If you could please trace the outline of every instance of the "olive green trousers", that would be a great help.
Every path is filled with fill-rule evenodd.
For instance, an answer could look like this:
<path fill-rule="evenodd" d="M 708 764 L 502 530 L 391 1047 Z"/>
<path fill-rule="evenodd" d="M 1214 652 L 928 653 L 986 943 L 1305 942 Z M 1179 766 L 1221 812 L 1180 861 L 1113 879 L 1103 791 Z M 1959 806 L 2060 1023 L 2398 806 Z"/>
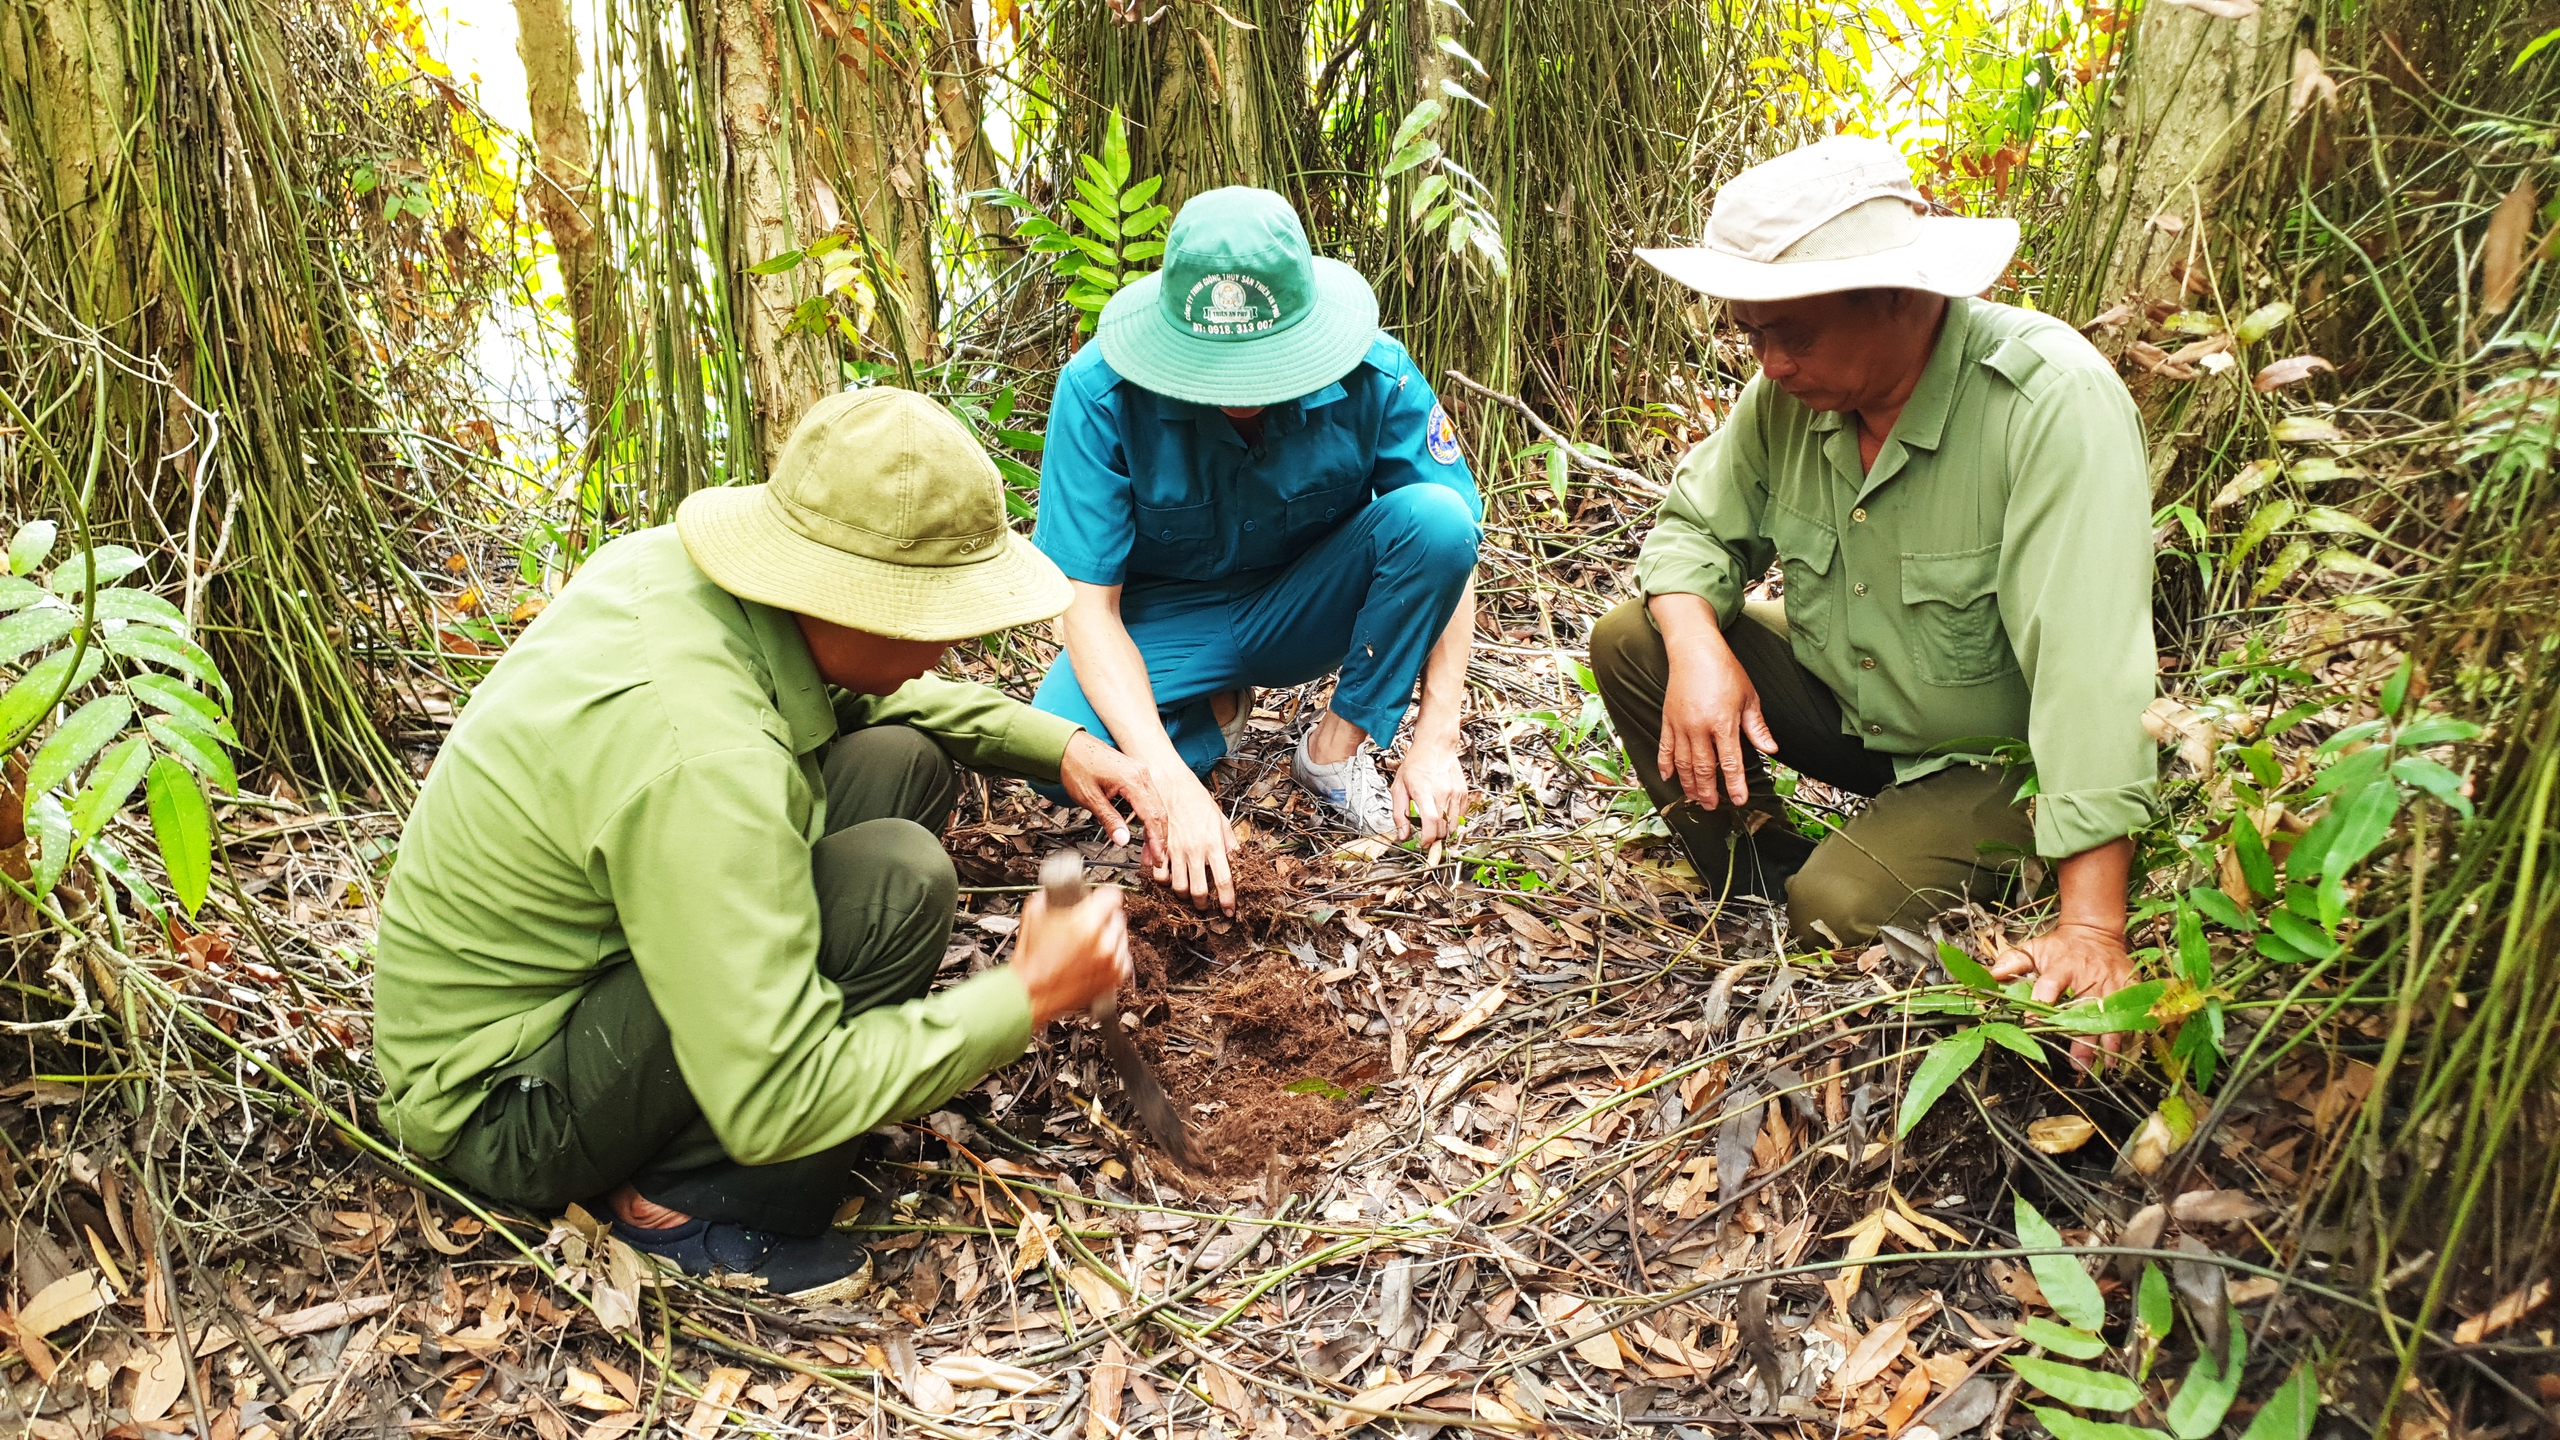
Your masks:
<path fill-rule="evenodd" d="M 1863 946 L 1886 924 L 1913 925 L 1968 898 L 1992 901 L 2010 892 L 2020 856 L 2032 852 L 2032 824 L 2015 795 L 2023 777 L 1964 763 L 1905 784 L 1895 784 L 1892 759 L 1843 732 L 1838 698 L 1795 658 L 1786 636 L 1755 618 L 1738 615 L 1724 636 L 1758 692 L 1782 764 L 1833 788 L 1871 799 L 1865 810 L 1814 845 L 1785 825 L 1766 762 L 1746 743 L 1750 803 L 1738 821 L 1730 802 L 1710 810 L 1685 797 L 1676 777 L 1665 778 L 1657 764 L 1669 662 L 1664 642 L 1642 600 L 1627 601 L 1609 612 L 1593 630 L 1590 661 L 1600 692 L 1639 780 L 1711 888 L 1782 898 L 1750 887 L 1783 888 L 1791 929 L 1800 942 Z"/>
<path fill-rule="evenodd" d="M 817 1234 L 849 1195 L 861 1136 L 827 1151 L 771 1165 L 747 1166 L 729 1157 L 684 1083 L 667 1026 L 634 965 L 625 961 L 591 980 L 559 1034 L 504 1074 L 439 1164 L 469 1188 L 545 1219 L 629 1183 L 645 1198 L 693 1217 L 786 1234 Z M 847 1015 L 925 995 L 945 954 L 956 906 L 956 873 L 938 838 L 958 792 L 956 768 L 935 743 L 913 728 L 891 725 L 853 732 L 835 742 L 824 763 L 828 832 L 812 849 L 812 870 L 822 919 L 817 969 L 842 989 Z"/>

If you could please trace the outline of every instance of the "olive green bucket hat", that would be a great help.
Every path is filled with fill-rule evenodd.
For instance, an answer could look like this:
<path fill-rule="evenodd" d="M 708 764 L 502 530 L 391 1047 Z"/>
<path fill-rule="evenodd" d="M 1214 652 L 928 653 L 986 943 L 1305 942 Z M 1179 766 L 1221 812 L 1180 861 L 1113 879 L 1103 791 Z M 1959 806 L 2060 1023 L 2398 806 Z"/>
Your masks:
<path fill-rule="evenodd" d="M 830 395 L 813 404 L 792 433 L 768 483 L 699 490 L 680 504 L 675 526 L 691 558 L 718 586 L 734 595 L 882 636 L 919 641 L 958 641 L 1057 616 L 1069 604 L 1070 586 L 1056 565 L 1008 527 L 1000 474 L 964 426 L 931 400 L 903 389 L 878 387 Z"/>
<path fill-rule="evenodd" d="M 1309 394 L 1350 374 L 1377 335 L 1379 306 L 1370 285 L 1347 264 L 1313 255 L 1298 216 L 1283 196 L 1255 187 L 1227 187 L 1196 195 L 1178 213 L 1167 236 L 1163 268 L 1127 284 L 1106 304 L 1096 333 L 1104 358 L 1118 375 L 1158 394 L 1197 404 L 1240 408 L 1276 404 Z"/>

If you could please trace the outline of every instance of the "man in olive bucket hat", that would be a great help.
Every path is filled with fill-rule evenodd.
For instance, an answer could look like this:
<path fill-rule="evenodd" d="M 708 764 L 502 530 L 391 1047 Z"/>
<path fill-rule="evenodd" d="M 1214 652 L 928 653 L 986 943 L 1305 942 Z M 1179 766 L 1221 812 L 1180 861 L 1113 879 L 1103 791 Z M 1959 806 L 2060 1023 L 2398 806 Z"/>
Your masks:
<path fill-rule="evenodd" d="M 1446 414 L 1403 346 L 1378 330 L 1376 296 L 1350 266 L 1313 255 L 1297 215 L 1280 195 L 1240 186 L 1207 192 L 1186 203 L 1169 230 L 1162 271 L 1136 279 L 1109 301 L 1090 344 L 1061 373 L 1048 422 L 1035 541 L 1072 582 L 1061 656 L 1032 703 L 1098 731 L 1147 767 L 1170 817 L 1160 878 L 1196 902 L 1233 906 L 1228 822 L 1202 780 L 1245 729 L 1256 686 L 1290 686 L 1339 671 L 1328 708 L 1296 741 L 1293 775 L 1356 831 L 1432 843 L 1449 833 L 1467 793 L 1458 750 L 1482 504 Z M 1420 678 L 1419 715 L 1391 786 L 1367 749 L 1392 747 Z"/>
<path fill-rule="evenodd" d="M 2059 922 L 1998 957 L 1997 975 L 2038 974 L 2037 998 L 2109 992 L 2129 979 L 2124 927 L 2131 833 L 2154 811 L 2157 753 L 2140 720 L 2155 692 L 2147 457 L 2139 416 L 2109 362 L 2064 322 L 1974 297 L 2000 279 L 2019 238 L 2015 221 L 1931 216 L 1898 150 L 1881 140 L 1835 137 L 1747 170 L 1718 192 L 1703 246 L 1637 253 L 1677 281 L 1722 300 L 1762 365 L 1719 428 L 1685 457 L 1637 568 L 1642 592 L 1594 628 L 1591 665 L 1638 774 L 1710 886 L 1784 902 L 1801 938 L 1862 946 L 1886 923 L 1912 924 L 1964 898 L 2005 894 L 2023 856 L 2043 856 L 2059 875 Z M 1761 754 L 1869 803 L 1817 844 L 1786 825 Z M 1783 569 L 1783 609 L 1743 600 L 1775 559 Z"/>
<path fill-rule="evenodd" d="M 1052 782 L 1115 825 L 1123 803 L 1161 829 L 1145 771 L 1069 722 L 930 672 L 951 641 L 1056 616 L 1068 599 L 1057 569 L 1007 528 L 999 476 L 962 426 L 929 400 L 885 387 L 823 398 L 799 423 L 768 484 L 704 490 L 685 499 L 675 521 L 600 549 L 479 685 L 439 755 L 405 830 L 381 927 L 375 994 L 383 1121 L 399 1142 L 482 1195 L 548 1216 L 577 1201 L 610 1213 L 620 1237 L 693 1273 L 744 1272 L 783 1292 L 822 1298 L 856 1270 L 862 1251 L 827 1227 L 851 1188 L 855 1147 L 873 1126 L 922 1114 L 1023 1052 L 1035 1027 L 1108 993 L 1130 973 L 1118 891 L 1105 886 L 1070 911 L 1027 900 L 1008 963 L 929 995 L 955 916 L 956 875 L 937 838 L 957 792 L 955 763 Z"/>

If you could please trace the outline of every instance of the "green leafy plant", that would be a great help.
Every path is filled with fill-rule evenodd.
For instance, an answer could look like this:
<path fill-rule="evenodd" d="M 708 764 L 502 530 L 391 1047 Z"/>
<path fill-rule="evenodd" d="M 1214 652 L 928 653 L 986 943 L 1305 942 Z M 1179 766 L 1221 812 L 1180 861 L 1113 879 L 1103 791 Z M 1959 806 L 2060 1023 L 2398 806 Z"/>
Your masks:
<path fill-rule="evenodd" d="M 1470 882 L 1480 888 L 1505 890 L 1519 893 L 1530 893 L 1554 889 L 1553 885 L 1541 871 L 1525 863 L 1488 856 L 1475 862 L 1470 872 Z"/>
<path fill-rule="evenodd" d="M 1509 255 L 1496 209 L 1499 197 L 1476 176 L 1448 155 L 1438 136 L 1450 113 L 1442 98 L 1427 96 L 1405 114 L 1393 139 L 1380 180 L 1419 172 L 1404 206 L 1407 221 L 1426 233 L 1445 232 L 1448 249 L 1483 265 L 1497 280 L 1509 274 Z M 1442 36 L 1438 47 L 1483 76 L 1483 67 L 1452 37 Z M 1450 98 L 1486 108 L 1459 80 L 1444 77 L 1440 89 Z M 1564 490 L 1559 479 L 1564 457 L 1558 455 L 1549 474 L 1560 498 Z"/>
<path fill-rule="evenodd" d="M 0 595 L 0 666 L 14 672 L 0 698 L 0 746 L 16 757 L 43 730 L 16 789 L 33 849 L 25 890 L 40 900 L 59 886 L 74 860 L 86 852 L 156 914 L 161 901 L 104 831 L 140 787 L 168 881 L 189 916 L 200 907 L 210 886 L 214 826 L 208 795 L 237 791 L 233 752 L 241 742 L 226 717 L 229 689 L 177 606 L 146 590 L 122 583 L 144 570 L 144 556 L 113 544 L 74 552 L 39 578 L 58 541 L 56 522 L 38 519 L 19 527 L 9 544 Z"/>
<path fill-rule="evenodd" d="M 1574 679 L 1582 698 L 1578 710 L 1569 717 L 1557 709 L 1545 708 L 1521 712 L 1520 717 L 1546 731 L 1553 737 L 1559 758 L 1571 761 L 1579 750 L 1596 735 L 1606 731 L 1609 724 L 1605 706 L 1598 694 L 1596 676 L 1582 660 L 1558 651 L 1557 661 Z"/>
<path fill-rule="evenodd" d="M 1063 204 L 1079 230 L 1040 214 L 1038 205 L 1014 191 L 999 188 L 981 193 L 996 203 L 1024 213 L 1014 228 L 1033 252 L 1052 255 L 1054 272 L 1070 280 L 1065 299 L 1082 312 L 1077 329 L 1089 335 L 1112 295 L 1144 271 L 1140 263 L 1160 258 L 1165 247 L 1160 237 L 1172 212 L 1154 200 L 1163 182 L 1160 174 L 1133 181 L 1125 125 L 1121 112 L 1114 107 L 1106 125 L 1101 156 L 1080 155 L 1071 181 L 1076 194 Z"/>
<path fill-rule="evenodd" d="M 2498 338 L 2487 347 L 2490 352 L 2512 356 L 2514 361 L 2483 385 L 2462 416 L 2462 462 L 2483 467 L 2480 502 L 2492 504 L 2521 504 L 2534 493 L 2535 482 L 2548 473 L 2560 451 L 2560 344 L 2549 335 L 2518 331 Z"/>
<path fill-rule="evenodd" d="M 2012 1006 L 2023 1016 L 2053 1029 L 2090 1036 L 2153 1030 L 2160 1025 L 2152 1012 L 2169 986 L 2157 980 L 2127 987 L 2104 998 L 2067 1006 L 2042 1004 L 2032 999 L 2032 980 L 2023 976 L 2003 987 L 1986 968 L 1955 945 L 1939 944 L 1939 961 L 1962 991 L 1956 995 L 1918 997 L 1909 1008 L 1918 1013 L 1988 1014 L 1994 1006 Z M 1933 1041 L 1915 1070 L 1898 1113 L 1896 1136 L 1907 1135 L 1983 1054 L 1988 1045 L 1996 1043 L 2040 1065 L 2047 1059 L 2042 1044 L 2020 1024 L 2001 1019 L 1987 1019 Z"/>
<path fill-rule="evenodd" d="M 1543 708 L 1521 712 L 1515 718 L 1547 732 L 1556 757 L 1577 772 L 1618 792 L 1608 805 L 1611 813 L 1626 817 L 1650 816 L 1653 804 L 1640 788 L 1598 692 L 1596 676 L 1580 658 L 1558 651 L 1558 667 L 1572 676 L 1581 695 L 1579 707 L 1570 715 L 1557 708 Z"/>
<path fill-rule="evenodd" d="M 2151 1399 L 2146 1388 L 2160 1348 L 2174 1330 L 2175 1310 L 2170 1287 L 2158 1265 L 2146 1262 L 2136 1293 L 2135 1322 L 2124 1346 L 2131 1372 L 2069 1362 L 2101 1360 L 2120 1349 L 2102 1338 L 2108 1315 L 2104 1295 L 2052 1224 L 2022 1196 L 2015 1201 L 2015 1227 L 2022 1248 L 2045 1251 L 2028 1258 L 2033 1277 L 2062 1324 L 2033 1316 L 2019 1324 L 2017 1335 L 2033 1349 L 2006 1362 L 2033 1391 L 2073 1409 L 2031 1404 L 2036 1418 L 2056 1440 L 2203 1440 L 2219 1431 L 2236 1400 L 2247 1357 L 2247 1327 L 2237 1310 L 2225 1307 L 2221 1355 L 2202 1343 L 2184 1376 L 2156 1412 L 2166 1429 L 2089 1419 L 2078 1410 L 2117 1414 L 2137 1409 Z M 2296 1370 L 2261 1409 L 2247 1431 L 2247 1440 L 2304 1440 L 2316 1413 L 2316 1387 L 2306 1370 Z"/>

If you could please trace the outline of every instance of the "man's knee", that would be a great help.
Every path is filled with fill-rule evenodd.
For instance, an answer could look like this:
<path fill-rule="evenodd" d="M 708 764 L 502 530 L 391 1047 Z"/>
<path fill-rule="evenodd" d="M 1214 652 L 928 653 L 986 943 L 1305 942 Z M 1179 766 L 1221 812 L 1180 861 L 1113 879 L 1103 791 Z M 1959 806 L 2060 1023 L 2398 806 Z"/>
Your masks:
<path fill-rule="evenodd" d="M 833 880 L 860 879 L 879 888 L 882 902 L 898 909 L 920 909 L 947 918 L 956 908 L 958 875 L 938 835 L 920 824 L 898 817 L 868 820 L 826 837 L 816 847 L 818 870 L 817 881 L 823 902 Z"/>
<path fill-rule="evenodd" d="M 1437 484 L 1417 483 L 1386 492 L 1371 503 L 1381 509 L 1380 521 L 1394 534 L 1395 550 L 1435 574 L 1463 575 L 1476 564 L 1482 529 L 1464 498 L 1453 490 Z"/>
<path fill-rule="evenodd" d="M 958 784 L 955 764 L 939 745 L 923 732 L 901 723 L 862 728 L 842 736 L 828 751 L 822 769 L 829 803 L 828 824 L 838 830 L 885 816 L 895 816 L 937 829 L 945 821 Z"/>
<path fill-rule="evenodd" d="M 823 768 L 831 792 L 854 775 L 891 775 L 907 773 L 936 778 L 952 769 L 952 761 L 936 742 L 921 731 L 905 724 L 882 724 L 846 733 L 829 750 Z"/>
<path fill-rule="evenodd" d="M 1836 840 L 1820 846 L 1787 884 L 1787 909 L 1791 931 L 1800 942 L 1860 947 L 1872 942 L 1880 927 L 1891 922 L 1911 893 L 1865 856 Z"/>
<path fill-rule="evenodd" d="M 1592 629 L 1589 647 L 1589 664 L 1603 692 L 1661 688 L 1665 669 L 1665 647 L 1647 612 L 1643 599 L 1626 600 L 1606 613 Z"/>
<path fill-rule="evenodd" d="M 851 980 L 855 971 L 883 963 L 921 969 L 916 988 L 931 977 L 945 944 L 956 908 L 958 879 L 952 862 L 935 833 L 912 821 L 893 817 L 866 821 L 824 837 L 813 850 L 813 873 L 823 925 L 822 968 L 839 984 Z"/>

